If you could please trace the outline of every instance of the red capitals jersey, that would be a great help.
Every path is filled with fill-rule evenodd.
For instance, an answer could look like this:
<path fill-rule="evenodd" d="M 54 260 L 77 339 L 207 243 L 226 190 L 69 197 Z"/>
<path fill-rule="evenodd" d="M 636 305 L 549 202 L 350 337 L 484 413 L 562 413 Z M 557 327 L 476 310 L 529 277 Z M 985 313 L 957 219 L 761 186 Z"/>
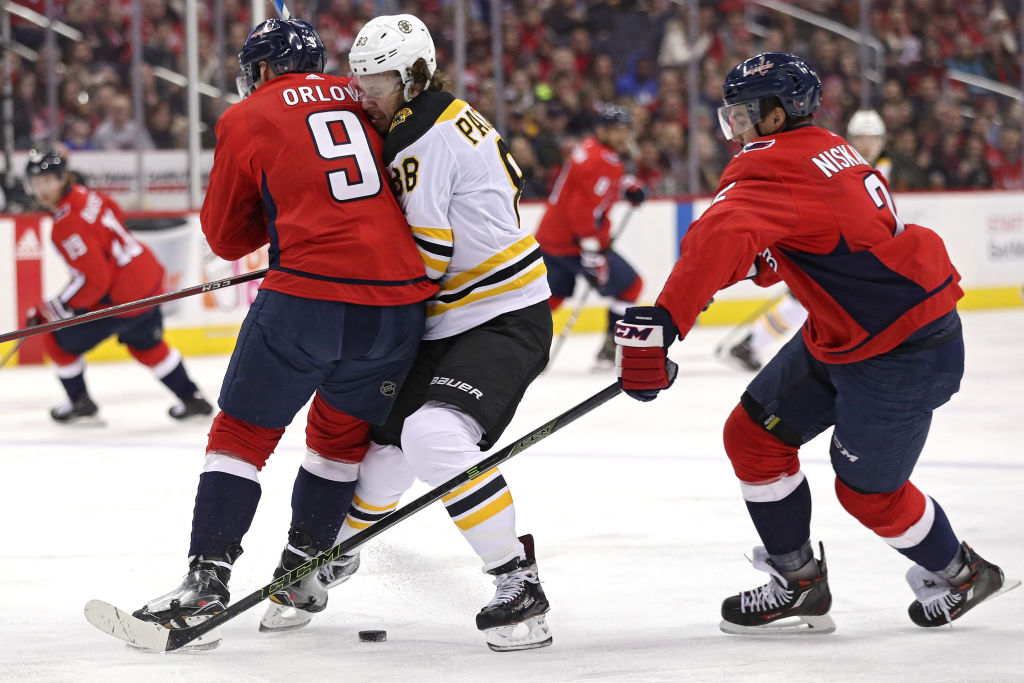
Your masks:
<path fill-rule="evenodd" d="M 812 354 L 823 363 L 855 362 L 891 350 L 918 328 L 951 311 L 962 296 L 958 275 L 939 236 L 927 228 L 901 223 L 883 179 L 842 137 L 817 127 L 808 125 L 751 142 L 727 165 L 711 207 L 691 226 L 681 242 L 681 254 L 656 303 L 669 310 L 682 335 L 691 328 L 698 314 L 718 289 L 755 274 L 755 282 L 765 287 L 782 279 L 809 312 L 802 336 Z"/>
<path fill-rule="evenodd" d="M 213 252 L 227 261 L 240 258 L 269 242 L 269 271 L 260 287 L 300 297 L 372 305 L 401 305 L 425 300 L 438 289 L 427 277 L 407 223 L 387 184 L 380 160 L 383 143 L 364 115 L 354 79 L 304 73 L 279 75 L 261 86 L 246 99 L 230 107 L 217 122 L 215 157 L 201 214 L 202 229 Z"/>
<path fill-rule="evenodd" d="M 79 185 L 72 185 L 70 191 L 55 209 L 52 241 L 72 271 L 72 280 L 58 297 L 67 308 L 91 310 L 134 301 L 162 293 L 164 271 L 152 252 L 125 229 L 121 208 L 110 197 Z M 130 317 L 142 314 L 145 310 L 123 314 L 119 317 Z"/>
<path fill-rule="evenodd" d="M 621 179 L 625 170 L 617 154 L 593 137 L 589 137 L 575 148 L 563 167 L 548 201 L 548 207 L 536 232 L 536 238 L 544 252 L 555 255 L 574 255 L 580 253 L 579 240 L 588 237 L 596 237 L 604 250 L 610 242 L 608 210 L 619 196 Z"/>

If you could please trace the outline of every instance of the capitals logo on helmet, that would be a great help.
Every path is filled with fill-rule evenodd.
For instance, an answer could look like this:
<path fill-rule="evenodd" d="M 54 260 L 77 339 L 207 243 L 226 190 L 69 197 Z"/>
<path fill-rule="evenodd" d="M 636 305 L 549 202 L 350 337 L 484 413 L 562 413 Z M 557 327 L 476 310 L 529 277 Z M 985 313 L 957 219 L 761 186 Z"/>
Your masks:
<path fill-rule="evenodd" d="M 419 59 L 423 59 L 431 77 L 437 69 L 434 43 L 426 25 L 411 13 L 377 17 L 366 23 L 356 36 L 348 58 L 353 75 L 360 76 L 397 71 L 402 80 L 406 100 L 410 99 L 410 88 L 414 82 L 411 69 Z"/>
<path fill-rule="evenodd" d="M 761 120 L 762 102 L 768 98 L 777 98 L 789 119 L 808 117 L 818 110 L 822 93 L 822 84 L 816 73 L 798 56 L 782 52 L 766 52 L 752 57 L 733 67 L 728 74 L 723 85 L 723 106 L 719 108 L 719 121 L 726 138 L 735 140 L 746 131 L 756 127 Z"/>
<path fill-rule="evenodd" d="M 52 174 L 63 175 L 67 170 L 67 164 L 65 159 L 57 150 L 52 149 L 32 150 L 30 151 L 26 169 L 26 174 L 29 178 L 49 173 Z"/>
<path fill-rule="evenodd" d="M 326 49 L 316 30 L 307 22 L 300 19 L 283 19 L 271 18 L 254 27 L 248 36 L 238 56 L 242 75 L 238 82 L 239 93 L 244 98 L 251 94 L 259 77 L 258 63 L 262 61 L 267 62 L 275 75 L 290 73 L 323 73 L 326 62 Z"/>
<path fill-rule="evenodd" d="M 633 122 L 632 117 L 628 110 L 621 106 L 613 104 L 606 104 L 598 109 L 595 115 L 595 125 L 610 126 L 614 125 L 631 126 Z"/>

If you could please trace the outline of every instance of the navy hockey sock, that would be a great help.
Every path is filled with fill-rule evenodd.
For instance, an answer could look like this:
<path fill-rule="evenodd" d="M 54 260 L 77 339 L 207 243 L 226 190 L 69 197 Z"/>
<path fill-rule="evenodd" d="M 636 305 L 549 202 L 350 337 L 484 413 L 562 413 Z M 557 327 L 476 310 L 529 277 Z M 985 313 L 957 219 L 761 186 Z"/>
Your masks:
<path fill-rule="evenodd" d="M 350 507 L 356 486 L 356 481 L 340 482 L 319 477 L 300 466 L 293 488 L 291 528 L 303 530 L 311 537 L 313 547 L 319 550 L 326 550 L 333 546 Z"/>
<path fill-rule="evenodd" d="M 261 494 L 260 484 L 252 480 L 223 472 L 213 471 L 201 474 L 196 498 L 189 555 L 203 555 L 209 557 L 227 557 L 229 548 L 234 545 L 240 545 L 242 538 L 251 525 Z"/>
<path fill-rule="evenodd" d="M 790 571 L 800 568 L 811 558 L 811 549 L 808 541 L 810 536 L 811 496 L 808 482 L 805 478 L 790 494 L 781 500 L 768 502 L 746 502 L 749 513 L 765 548 L 780 571 Z"/>
<path fill-rule="evenodd" d="M 160 378 L 163 383 L 184 403 L 193 398 L 198 394 L 198 388 L 190 379 L 184 367 L 183 362 L 179 362 L 172 371 Z"/>
<path fill-rule="evenodd" d="M 87 391 L 84 379 L 84 372 L 69 378 L 59 378 L 70 400 L 74 402 L 87 395 Z"/>
<path fill-rule="evenodd" d="M 940 505 L 932 498 L 935 513 L 931 527 L 923 540 L 916 545 L 906 548 L 897 548 L 899 552 L 926 569 L 944 576 L 948 573 L 947 579 L 953 577 L 962 566 L 962 561 L 960 557 L 960 544 L 952 529 L 949 521 Z"/>

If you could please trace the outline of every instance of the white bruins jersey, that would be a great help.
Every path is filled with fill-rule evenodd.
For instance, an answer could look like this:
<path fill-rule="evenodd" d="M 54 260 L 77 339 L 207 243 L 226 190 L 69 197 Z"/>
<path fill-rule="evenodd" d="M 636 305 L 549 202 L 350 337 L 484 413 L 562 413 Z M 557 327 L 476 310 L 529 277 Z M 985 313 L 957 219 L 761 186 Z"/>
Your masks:
<path fill-rule="evenodd" d="M 524 179 L 508 148 L 492 125 L 469 105 L 445 92 L 425 92 L 396 112 L 385 141 L 384 162 L 390 167 L 392 188 L 410 226 L 429 277 L 440 285 L 440 291 L 428 301 L 424 339 L 440 339 L 459 334 L 499 315 L 545 301 L 550 295 L 541 251 L 531 232 L 519 225 L 518 204 Z"/>

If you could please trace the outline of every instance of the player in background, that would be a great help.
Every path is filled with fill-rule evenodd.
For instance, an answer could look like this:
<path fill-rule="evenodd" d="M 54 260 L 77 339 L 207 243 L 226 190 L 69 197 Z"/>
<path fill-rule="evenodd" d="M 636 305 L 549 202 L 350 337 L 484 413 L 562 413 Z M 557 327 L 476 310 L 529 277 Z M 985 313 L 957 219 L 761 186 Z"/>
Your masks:
<path fill-rule="evenodd" d="M 809 321 L 755 377 L 724 424 L 724 446 L 739 481 L 741 493 L 763 546 L 754 550 L 753 566 L 770 574 L 767 584 L 725 599 L 721 629 L 729 633 L 827 633 L 834 629 L 824 551 L 815 559 L 810 539 L 811 493 L 799 460 L 799 447 L 832 426 L 830 453 L 838 499 L 849 513 L 913 563 L 906 576 L 917 598 L 908 608 L 911 621 L 925 627 L 947 624 L 1005 587 L 1003 572 L 958 538 L 940 505 L 908 481 L 928 435 L 933 411 L 959 389 L 964 359 L 963 341 L 956 303 L 963 294 L 942 240 L 932 230 L 900 221 L 880 174 L 842 137 L 812 125 L 821 97 L 821 82 L 801 57 L 771 51 L 739 63 L 726 77 L 719 117 L 725 137 L 745 144 L 724 171 L 715 201 L 683 237 L 680 256 L 654 306 L 629 308 L 616 330 L 622 387 L 635 399 L 649 401 L 671 384 L 667 346 L 686 335 L 713 294 L 723 287 L 750 276 L 763 287 L 783 280 L 809 311 Z"/>
<path fill-rule="evenodd" d="M 125 227 L 122 208 L 108 196 L 71 181 L 66 158 L 53 149 L 31 151 L 26 169 L 28 188 L 38 205 L 53 215 L 52 241 L 71 272 L 71 280 L 58 295 L 29 310 L 27 326 L 33 326 L 157 295 L 163 292 L 164 270 L 150 249 L 135 239 Z M 55 330 L 42 336 L 45 353 L 54 362 L 57 375 L 68 396 L 67 402 L 50 410 L 51 418 L 59 423 L 99 423 L 98 407 L 88 393 L 84 376 L 84 354 L 115 334 L 135 359 L 147 367 L 180 401 L 168 410 L 171 417 L 179 420 L 212 414 L 212 408 L 187 373 L 180 353 L 163 340 L 163 319 L 159 306 Z"/>
<path fill-rule="evenodd" d="M 727 359 L 748 371 L 756 371 L 761 368 L 771 349 L 803 324 L 807 317 L 807 312 L 797 299 L 787 292 L 778 302 L 753 322 L 750 331 L 739 343 L 728 349 Z M 850 117 L 847 129 L 847 139 L 856 151 L 883 176 L 887 182 L 892 166 L 891 160 L 883 154 L 886 142 L 886 128 L 880 115 L 875 110 L 859 110 Z"/>
<path fill-rule="evenodd" d="M 363 106 L 377 130 L 386 133 L 384 160 L 390 167 L 392 183 L 430 276 L 441 289 L 428 303 L 426 329 L 417 359 L 385 425 L 373 428 L 373 445 L 362 463 L 352 508 L 337 540 L 341 542 L 388 514 L 417 478 L 435 488 L 482 459 L 482 452 L 496 443 L 511 420 L 527 388 L 547 364 L 552 332 L 544 263 L 533 235 L 519 224 L 518 202 L 524 178 L 503 140 L 488 121 L 465 102 L 443 91 L 443 76 L 437 71 L 434 45 L 425 24 L 413 15 L 380 16 L 367 23 L 356 37 L 348 60 L 364 94 Z M 493 650 L 539 648 L 552 642 L 544 617 L 550 607 L 539 582 L 532 535 L 516 536 L 513 496 L 496 467 L 443 497 L 446 510 L 497 586 L 494 598 L 478 612 L 476 623 Z M 295 588 L 297 597 L 316 592 L 318 580 L 328 587 L 346 580 L 358 566 L 358 553 L 325 567 Z M 264 630 L 294 629 L 310 621 L 310 613 L 271 606 L 262 620 Z M 525 623 L 529 635 L 518 637 L 512 633 L 518 623 Z"/>
<path fill-rule="evenodd" d="M 350 505 L 359 464 L 369 444 L 369 425 L 384 421 L 415 356 L 425 314 L 423 301 L 438 289 L 429 281 L 397 202 L 388 190 L 380 157 L 383 142 L 363 113 L 354 79 L 323 75 L 326 53 L 318 33 L 306 21 L 269 19 L 251 30 L 239 55 L 245 99 L 231 107 L 217 120 L 215 158 L 200 220 L 211 250 L 225 260 L 236 260 L 269 242 L 270 268 L 244 320 L 223 381 L 195 502 L 187 574 L 179 587 L 147 603 L 134 616 L 175 628 L 221 611 L 229 601 L 228 580 L 262 493 L 258 475 L 296 414 L 312 398 L 306 421 L 306 454 L 293 486 L 291 527 L 276 577 L 331 547 Z M 288 601 L 284 590 L 270 599 Z"/>
<path fill-rule="evenodd" d="M 635 208 L 644 202 L 647 191 L 631 176 L 627 176 L 620 155 L 626 151 L 632 132 L 632 117 L 623 107 L 607 104 L 596 115 L 594 133 L 579 144 L 564 165 L 548 200 L 548 207 L 536 231 L 536 238 L 541 246 L 548 271 L 548 282 L 552 292 L 549 304 L 552 311 L 556 311 L 565 299 L 572 297 L 577 276 L 583 276 L 602 296 L 611 298 L 608 310 L 608 326 L 605 340 L 596 357 L 597 367 L 610 368 L 614 365 L 615 348 L 613 337 L 614 324 L 629 305 L 637 302 L 644 283 L 633 267 L 611 247 L 610 208 L 623 195 Z"/>

